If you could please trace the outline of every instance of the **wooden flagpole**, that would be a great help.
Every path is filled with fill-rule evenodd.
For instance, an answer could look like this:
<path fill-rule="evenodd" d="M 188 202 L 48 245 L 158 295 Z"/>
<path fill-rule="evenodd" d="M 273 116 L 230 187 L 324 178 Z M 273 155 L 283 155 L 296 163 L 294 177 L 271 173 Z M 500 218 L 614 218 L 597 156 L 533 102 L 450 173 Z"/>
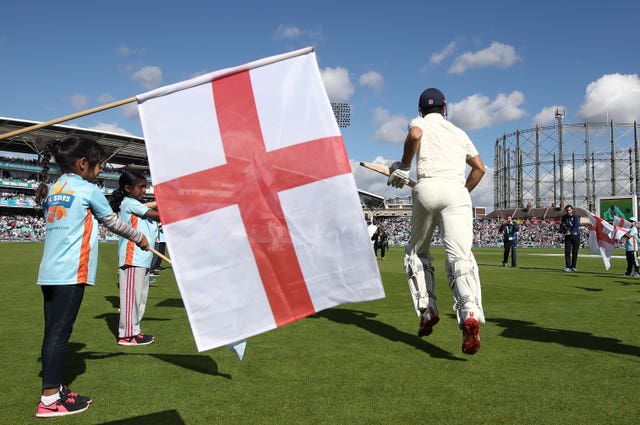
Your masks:
<path fill-rule="evenodd" d="M 159 257 L 163 260 L 170 264 L 171 264 L 171 260 L 167 257 L 153 248 L 149 246 L 148 250 Z"/>
<path fill-rule="evenodd" d="M 98 112 L 124 105 L 124 104 L 131 103 L 136 101 L 136 96 L 113 102 L 100 106 L 82 111 L 45 122 L 27 127 L 0 135 L 0 140 L 15 136 L 49 126 L 74 119 L 92 114 Z"/>

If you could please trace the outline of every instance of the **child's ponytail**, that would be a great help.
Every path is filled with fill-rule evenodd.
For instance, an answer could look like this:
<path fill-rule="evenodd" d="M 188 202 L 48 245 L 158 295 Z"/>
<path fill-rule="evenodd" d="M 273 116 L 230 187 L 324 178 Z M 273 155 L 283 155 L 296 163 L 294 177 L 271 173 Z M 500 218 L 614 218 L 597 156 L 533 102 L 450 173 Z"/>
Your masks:
<path fill-rule="evenodd" d="M 35 193 L 35 200 L 38 205 L 48 196 L 48 187 L 47 183 L 48 175 L 50 167 L 50 163 L 52 154 L 52 143 L 48 143 L 45 147 L 42 157 L 41 163 L 42 169 L 39 175 L 39 179 L 40 183 Z"/>
<path fill-rule="evenodd" d="M 124 192 L 119 188 L 113 191 L 110 197 L 109 202 L 110 205 L 112 209 L 116 213 L 120 211 L 120 207 L 123 200 L 125 196 Z"/>

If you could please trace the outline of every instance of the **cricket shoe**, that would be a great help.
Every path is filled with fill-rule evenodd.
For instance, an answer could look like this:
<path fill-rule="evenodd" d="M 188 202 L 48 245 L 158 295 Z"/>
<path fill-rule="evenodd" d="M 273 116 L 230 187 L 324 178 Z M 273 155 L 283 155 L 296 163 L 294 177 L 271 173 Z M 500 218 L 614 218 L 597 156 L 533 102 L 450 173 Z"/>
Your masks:
<path fill-rule="evenodd" d="M 42 418 L 64 416 L 82 412 L 88 409 L 89 403 L 80 400 L 72 396 L 64 398 L 61 398 L 49 405 L 45 405 L 41 400 L 37 406 L 36 417 Z"/>
<path fill-rule="evenodd" d="M 426 308 L 421 315 L 418 334 L 419 337 L 425 337 L 431 334 L 435 325 L 439 322 L 439 317 L 437 312 L 435 308 L 431 307 Z"/>
<path fill-rule="evenodd" d="M 84 402 L 91 405 L 92 401 L 93 401 L 91 397 L 85 396 L 80 395 L 70 390 L 71 389 L 67 386 L 61 386 L 59 392 L 61 399 L 65 399 L 71 397 L 75 399 L 77 401 Z"/>
<path fill-rule="evenodd" d="M 470 312 L 469 316 L 467 318 L 463 323 L 462 329 L 463 333 L 462 350 L 464 354 L 472 355 L 479 351 L 480 347 L 480 324 L 474 315 L 474 312 Z"/>
<path fill-rule="evenodd" d="M 139 334 L 135 336 L 122 338 L 119 339 L 118 342 L 119 345 L 127 346 L 131 346 L 148 345 L 154 343 L 154 337 L 150 335 Z"/>

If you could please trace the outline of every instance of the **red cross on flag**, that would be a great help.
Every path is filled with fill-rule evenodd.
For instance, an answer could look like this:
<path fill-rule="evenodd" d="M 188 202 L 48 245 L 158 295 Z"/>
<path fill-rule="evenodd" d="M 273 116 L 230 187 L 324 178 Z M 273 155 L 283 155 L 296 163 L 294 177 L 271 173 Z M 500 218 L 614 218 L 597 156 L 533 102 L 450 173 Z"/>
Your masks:
<path fill-rule="evenodd" d="M 270 330 L 339 304 L 384 298 L 384 291 L 344 144 L 321 78 L 313 49 L 308 48 L 208 74 L 137 96 L 154 189 L 175 275 L 199 351 L 215 348 Z"/>
<path fill-rule="evenodd" d="M 590 252 L 595 254 L 599 253 L 602 257 L 606 271 L 611 267 L 611 257 L 617 241 L 614 238 L 616 234 L 616 230 L 613 225 L 612 225 L 603 219 L 587 211 L 590 222 L 589 231 L 589 242 Z"/>

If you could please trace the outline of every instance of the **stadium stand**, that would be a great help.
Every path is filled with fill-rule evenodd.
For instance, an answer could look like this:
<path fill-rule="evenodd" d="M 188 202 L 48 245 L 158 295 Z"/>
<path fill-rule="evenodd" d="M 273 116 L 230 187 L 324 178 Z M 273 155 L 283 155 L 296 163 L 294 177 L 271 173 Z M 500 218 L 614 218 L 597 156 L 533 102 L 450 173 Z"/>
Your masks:
<path fill-rule="evenodd" d="M 102 187 L 105 194 L 109 194 L 116 188 L 120 169 L 126 167 L 149 170 L 143 138 L 68 126 L 54 125 L 0 141 L 0 240 L 38 240 L 44 237 L 44 221 L 40 208 L 35 202 L 34 192 L 38 185 L 37 179 L 41 169 L 39 158 L 47 142 L 52 139 L 59 139 L 73 135 L 90 137 L 102 144 L 109 153 L 109 158 L 97 184 Z M 519 245 L 525 247 L 562 247 L 562 241 L 557 229 L 562 210 L 558 207 L 542 208 L 520 208 L 496 210 L 474 221 L 474 244 L 478 246 L 500 246 L 502 242 L 498 232 L 499 220 L 509 215 L 521 223 Z M 410 231 L 411 197 L 387 199 L 371 193 L 359 190 L 364 219 L 373 225 L 383 225 L 389 236 L 389 245 L 402 246 L 408 242 Z M 0 134 L 35 125 L 39 122 L 4 118 L 0 117 Z M 101 240 L 116 239 L 111 233 L 101 228 L 100 235 Z M 440 235 L 437 231 L 433 240 L 434 245 L 442 245 Z M 55 179 L 59 171 L 54 165 L 50 172 L 50 179 Z M 579 215 L 585 219 L 587 215 L 583 209 L 575 208 Z M 154 194 L 151 187 L 148 194 L 151 200 Z"/>

